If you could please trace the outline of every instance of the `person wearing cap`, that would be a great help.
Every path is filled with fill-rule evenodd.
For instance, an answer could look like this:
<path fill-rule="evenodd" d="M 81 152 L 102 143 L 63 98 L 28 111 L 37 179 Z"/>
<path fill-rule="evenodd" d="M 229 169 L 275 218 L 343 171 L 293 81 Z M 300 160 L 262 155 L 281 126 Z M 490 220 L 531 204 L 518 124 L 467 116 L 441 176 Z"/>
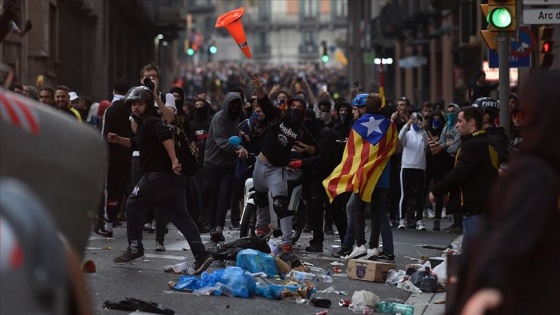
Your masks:
<path fill-rule="evenodd" d="M 70 103 L 75 109 L 79 110 L 79 105 L 80 99 L 77 93 L 73 91 L 69 92 L 69 99 Z"/>
<path fill-rule="evenodd" d="M 282 233 L 283 252 L 293 252 L 292 235 L 292 223 L 293 211 L 288 210 L 288 185 L 284 168 L 289 165 L 292 169 L 298 169 L 302 167 L 302 160 L 291 162 L 290 154 L 293 149 L 303 154 L 313 155 L 318 147 L 310 132 L 302 124 L 304 119 L 305 99 L 297 94 L 293 96 L 287 101 L 288 109 L 284 115 L 281 109 L 274 107 L 262 87 L 262 82 L 255 74 L 250 82 L 257 92 L 257 101 L 264 113 L 267 120 L 268 128 L 262 139 L 261 151 L 256 160 L 253 175 L 254 185 L 256 193 L 256 201 L 258 209 L 257 236 L 265 238 L 273 233 L 268 224 L 270 223 L 269 192 L 272 196 L 272 206 L 279 219 Z"/>
<path fill-rule="evenodd" d="M 498 118 L 500 109 L 498 101 L 488 97 L 476 99 L 472 106 L 478 107 L 483 112 L 483 124 L 482 129 L 486 130 L 488 137 L 498 154 L 500 166 L 500 171 L 504 171 L 510 159 L 510 153 L 508 147 L 508 138 L 505 132 L 505 128 L 497 126 L 496 121 Z"/>
<path fill-rule="evenodd" d="M 79 122 L 83 122 L 80 113 L 71 105 L 70 100 L 70 92 L 68 87 L 63 85 L 56 86 L 55 95 L 55 99 L 56 107 L 61 111 L 68 114 Z"/>

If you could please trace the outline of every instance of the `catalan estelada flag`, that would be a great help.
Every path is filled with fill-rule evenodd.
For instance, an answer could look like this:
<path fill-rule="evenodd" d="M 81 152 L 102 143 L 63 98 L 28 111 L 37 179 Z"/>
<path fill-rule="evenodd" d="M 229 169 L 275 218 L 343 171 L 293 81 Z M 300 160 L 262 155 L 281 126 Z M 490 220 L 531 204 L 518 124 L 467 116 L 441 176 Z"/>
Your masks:
<path fill-rule="evenodd" d="M 346 145 L 341 163 L 335 169 L 323 182 L 324 187 L 331 202 L 338 195 L 344 192 L 349 192 L 358 193 L 363 201 L 370 202 L 372 193 L 379 178 L 388 162 L 390 157 L 396 149 L 398 138 L 396 127 L 390 120 L 379 114 L 372 114 L 366 113 L 354 123 Z"/>

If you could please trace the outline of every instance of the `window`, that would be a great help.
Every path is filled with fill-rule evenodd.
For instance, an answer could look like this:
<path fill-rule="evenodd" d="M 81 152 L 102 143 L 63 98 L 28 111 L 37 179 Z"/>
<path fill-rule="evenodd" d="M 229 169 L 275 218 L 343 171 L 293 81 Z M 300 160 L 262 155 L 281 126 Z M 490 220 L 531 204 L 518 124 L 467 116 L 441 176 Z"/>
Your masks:
<path fill-rule="evenodd" d="M 310 0 L 306 1 L 301 1 L 300 3 L 300 7 L 301 17 L 306 19 L 311 18 L 315 18 L 318 14 L 318 0 Z"/>
<path fill-rule="evenodd" d="M 348 0 L 332 0 L 332 16 L 335 17 L 347 17 L 348 13 L 347 14 L 348 6 Z"/>

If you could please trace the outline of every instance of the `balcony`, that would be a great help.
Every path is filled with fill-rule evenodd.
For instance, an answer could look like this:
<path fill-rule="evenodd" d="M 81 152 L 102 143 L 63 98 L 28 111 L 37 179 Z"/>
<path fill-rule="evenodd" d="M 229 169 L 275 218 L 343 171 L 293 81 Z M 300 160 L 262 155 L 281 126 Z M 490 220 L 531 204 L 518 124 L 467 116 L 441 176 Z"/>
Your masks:
<path fill-rule="evenodd" d="M 317 45 L 312 44 L 309 44 L 305 45 L 299 45 L 298 48 L 298 57 L 302 59 L 315 59 L 319 58 L 319 46 Z"/>
<path fill-rule="evenodd" d="M 251 48 L 251 51 L 254 58 L 258 60 L 268 60 L 272 58 L 271 51 L 271 46 L 269 45 L 264 45 L 258 46 L 259 45 L 256 46 Z"/>

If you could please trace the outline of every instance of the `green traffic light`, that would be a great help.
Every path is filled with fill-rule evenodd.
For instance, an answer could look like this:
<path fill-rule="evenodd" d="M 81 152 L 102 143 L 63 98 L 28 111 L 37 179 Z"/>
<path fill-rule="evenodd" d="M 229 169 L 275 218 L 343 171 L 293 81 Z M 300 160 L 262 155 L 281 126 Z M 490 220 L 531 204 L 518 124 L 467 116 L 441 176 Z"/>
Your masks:
<path fill-rule="evenodd" d="M 324 63 L 327 63 L 329 61 L 329 57 L 328 55 L 324 55 L 321 57 L 321 61 Z"/>
<path fill-rule="evenodd" d="M 217 52 L 217 48 L 214 46 L 210 46 L 209 51 L 211 54 L 216 54 Z"/>
<path fill-rule="evenodd" d="M 512 18 L 511 13 L 507 9 L 502 7 L 498 7 L 492 11 L 488 18 L 488 22 L 495 26 L 497 28 L 506 28 L 510 26 L 512 22 Z"/>
<path fill-rule="evenodd" d="M 192 48 L 188 48 L 187 53 L 189 56 L 195 55 L 194 54 L 194 50 Z"/>

